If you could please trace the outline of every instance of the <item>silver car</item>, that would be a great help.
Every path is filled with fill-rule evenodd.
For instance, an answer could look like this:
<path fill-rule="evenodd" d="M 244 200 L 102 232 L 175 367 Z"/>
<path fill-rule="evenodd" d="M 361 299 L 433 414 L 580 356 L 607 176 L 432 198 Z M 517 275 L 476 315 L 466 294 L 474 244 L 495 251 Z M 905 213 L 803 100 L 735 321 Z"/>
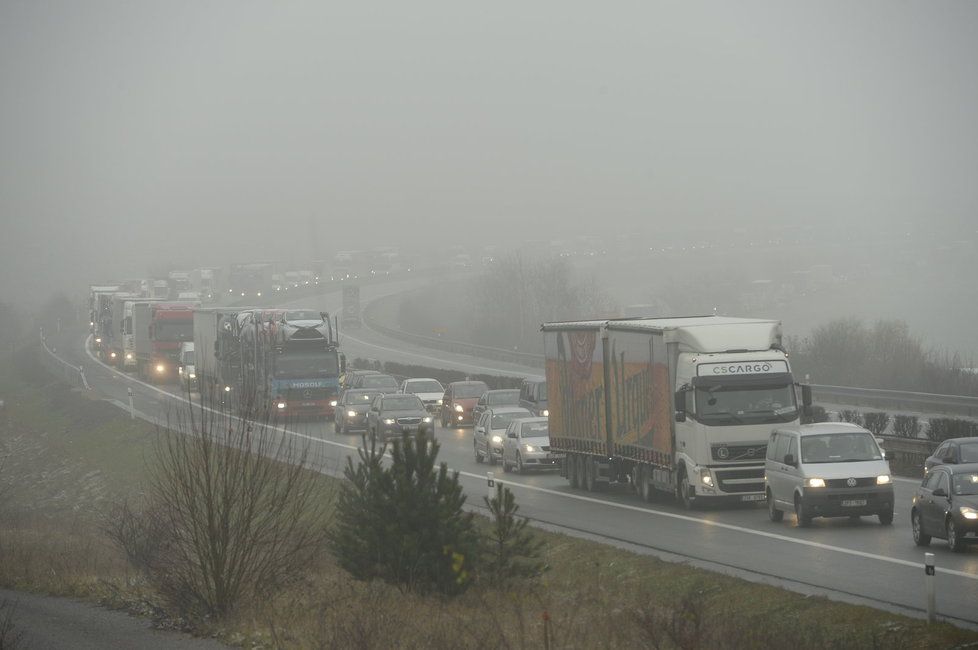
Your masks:
<path fill-rule="evenodd" d="M 502 457 L 504 436 L 511 421 L 515 419 L 532 417 L 531 413 L 526 409 L 518 407 L 501 407 L 487 409 L 476 423 L 474 428 L 473 439 L 474 454 L 477 462 L 481 463 L 488 459 L 490 464 L 496 464 Z"/>
<path fill-rule="evenodd" d="M 549 417 L 533 417 L 512 420 L 507 428 L 503 444 L 503 451 L 502 462 L 504 471 L 508 472 L 512 467 L 518 473 L 523 473 L 531 469 L 559 469 L 561 460 L 560 455 L 550 453 L 549 426 Z"/>

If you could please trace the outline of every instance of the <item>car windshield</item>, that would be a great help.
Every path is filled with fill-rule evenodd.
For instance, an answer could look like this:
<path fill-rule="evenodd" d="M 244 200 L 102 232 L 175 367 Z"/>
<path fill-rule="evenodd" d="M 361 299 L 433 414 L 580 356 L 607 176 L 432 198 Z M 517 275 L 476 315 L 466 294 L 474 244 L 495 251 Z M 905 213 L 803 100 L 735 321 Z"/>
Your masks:
<path fill-rule="evenodd" d="M 417 381 L 411 381 L 407 383 L 407 392 L 414 393 L 429 393 L 444 392 L 443 386 L 435 380 L 419 380 Z"/>
<path fill-rule="evenodd" d="M 338 364 L 336 352 L 317 352 L 310 354 L 294 354 L 286 353 L 275 357 L 275 376 L 279 378 L 315 378 L 336 376 L 338 372 Z"/>
<path fill-rule="evenodd" d="M 368 405 L 378 396 L 383 393 L 375 391 L 347 390 L 344 396 L 344 404 L 349 405 L 355 405 L 359 404 Z"/>
<path fill-rule="evenodd" d="M 521 431 L 521 437 L 525 438 L 532 437 L 548 437 L 548 422 L 537 422 L 535 423 L 528 423 L 523 425 Z"/>
<path fill-rule="evenodd" d="M 798 412 L 793 385 L 774 386 L 766 385 L 752 387 L 741 384 L 716 384 L 705 386 L 698 386 L 695 391 L 695 405 L 696 419 L 709 426 L 737 424 L 754 424 L 788 422 L 798 418 Z"/>
<path fill-rule="evenodd" d="M 517 405 L 519 404 L 520 390 L 506 390 L 508 391 L 490 392 L 488 396 L 488 404 L 494 406 Z"/>
<path fill-rule="evenodd" d="M 958 495 L 978 495 L 978 473 L 962 473 L 953 475 L 953 482 L 952 486 L 953 494 Z"/>
<path fill-rule="evenodd" d="M 423 410 L 423 406 L 420 400 L 416 396 L 410 395 L 401 395 L 397 396 L 388 397 L 383 400 L 382 410 L 388 411 L 393 410 Z"/>
<path fill-rule="evenodd" d="M 454 398 L 477 398 L 487 391 L 487 386 L 481 382 L 479 383 L 473 383 L 457 384 L 454 389 Z"/>
<path fill-rule="evenodd" d="M 399 386 L 397 382 L 393 377 L 382 375 L 368 375 L 363 377 L 359 385 L 364 388 L 390 388 L 395 389 Z"/>
<path fill-rule="evenodd" d="M 978 442 L 970 442 L 959 445 L 960 454 L 962 463 L 971 463 L 978 462 Z"/>
<path fill-rule="evenodd" d="M 505 429 L 513 419 L 527 417 L 529 416 L 529 412 L 514 412 L 512 413 L 508 413 L 494 414 L 491 419 L 490 427 L 493 429 Z"/>
<path fill-rule="evenodd" d="M 803 463 L 824 463 L 869 461 L 883 459 L 878 447 L 871 433 L 861 432 L 839 433 L 805 436 L 801 440 L 801 458 Z"/>
<path fill-rule="evenodd" d="M 322 321 L 323 319 L 320 313 L 312 310 L 293 310 L 285 312 L 285 320 L 288 321 L 311 320 L 318 321 Z"/>

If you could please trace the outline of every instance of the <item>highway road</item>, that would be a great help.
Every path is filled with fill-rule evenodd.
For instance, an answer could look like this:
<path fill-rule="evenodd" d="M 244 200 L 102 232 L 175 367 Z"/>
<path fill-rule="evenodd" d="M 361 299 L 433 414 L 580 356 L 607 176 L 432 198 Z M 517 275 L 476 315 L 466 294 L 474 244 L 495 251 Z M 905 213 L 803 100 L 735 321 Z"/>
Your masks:
<path fill-rule="evenodd" d="M 546 527 L 649 553 L 804 592 L 892 609 L 920 617 L 924 606 L 923 550 L 912 544 L 908 505 L 917 481 L 896 479 L 897 510 L 893 526 L 880 526 L 875 518 L 815 520 L 809 529 L 799 529 L 790 515 L 781 523 L 769 522 L 765 508 L 755 507 L 686 512 L 667 498 L 648 505 L 623 489 L 592 493 L 571 490 L 566 480 L 552 474 L 517 476 L 474 462 L 471 429 L 435 429 L 442 448 L 442 458 L 460 474 L 471 504 L 479 504 L 487 491 L 486 470 L 494 471 L 515 492 L 523 514 Z M 360 356 L 407 363 L 416 363 L 478 373 L 535 374 L 538 370 L 458 355 L 444 355 L 381 337 L 366 329 L 341 333 L 341 346 L 349 359 Z M 932 542 L 937 564 L 937 612 L 953 623 L 978 628 L 978 544 L 957 555 L 949 551 L 943 541 Z M 92 388 L 125 408 L 128 388 L 132 388 L 137 411 L 150 420 L 180 407 L 176 388 L 149 386 L 102 364 L 89 354 L 81 339 L 61 347 L 72 363 L 84 362 Z M 282 428 L 283 433 L 312 444 L 322 471 L 336 475 L 361 440 L 357 435 L 337 436 L 330 423 L 300 423 Z M 416 280 L 362 288 L 363 302 L 417 285 Z M 338 312 L 339 294 L 328 294 L 317 299 L 299 300 L 295 304 Z"/>

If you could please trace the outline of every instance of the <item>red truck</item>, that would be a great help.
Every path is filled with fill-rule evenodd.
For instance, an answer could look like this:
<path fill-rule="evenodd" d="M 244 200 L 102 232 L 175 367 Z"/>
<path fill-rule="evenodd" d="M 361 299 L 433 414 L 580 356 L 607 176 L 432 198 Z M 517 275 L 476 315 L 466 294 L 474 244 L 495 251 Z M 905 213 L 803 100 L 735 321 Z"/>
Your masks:
<path fill-rule="evenodd" d="M 134 340 L 134 349 L 138 374 L 144 379 L 162 383 L 178 381 L 179 358 L 182 342 L 193 342 L 193 310 L 199 307 L 199 303 L 181 302 L 155 302 L 143 301 L 134 303 L 132 313 L 132 328 Z"/>

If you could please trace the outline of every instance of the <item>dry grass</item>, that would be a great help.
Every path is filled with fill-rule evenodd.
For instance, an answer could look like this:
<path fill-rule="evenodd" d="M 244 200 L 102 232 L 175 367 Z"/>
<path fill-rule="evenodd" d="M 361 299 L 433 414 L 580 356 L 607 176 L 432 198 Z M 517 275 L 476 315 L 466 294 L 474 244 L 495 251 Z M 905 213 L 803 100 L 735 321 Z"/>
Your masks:
<path fill-rule="evenodd" d="M 246 604 L 221 623 L 197 623 L 196 631 L 251 648 L 543 648 L 546 633 L 552 648 L 944 648 L 978 642 L 978 634 L 947 625 L 927 626 L 924 622 L 876 610 L 795 594 L 557 534 L 539 533 L 545 541 L 544 560 L 553 568 L 539 579 L 500 590 L 477 586 L 456 599 L 418 596 L 381 583 L 362 583 L 349 578 L 328 555 L 318 558 L 299 581 L 266 600 Z M 77 395 L 27 384 L 15 397 L 16 407 L 0 414 L 0 445 L 45 436 L 21 464 L 13 456 L 4 469 L 7 481 L 33 481 L 42 498 L 31 499 L 31 489 L 17 489 L 0 513 L 0 585 L 89 598 L 154 617 L 163 624 L 184 625 L 167 618 L 159 599 L 99 529 L 99 510 L 88 501 L 107 503 L 131 492 L 153 443 L 152 429 L 110 409 L 80 425 L 67 419 Z M 83 435 L 88 443 L 81 454 L 76 441 Z"/>

